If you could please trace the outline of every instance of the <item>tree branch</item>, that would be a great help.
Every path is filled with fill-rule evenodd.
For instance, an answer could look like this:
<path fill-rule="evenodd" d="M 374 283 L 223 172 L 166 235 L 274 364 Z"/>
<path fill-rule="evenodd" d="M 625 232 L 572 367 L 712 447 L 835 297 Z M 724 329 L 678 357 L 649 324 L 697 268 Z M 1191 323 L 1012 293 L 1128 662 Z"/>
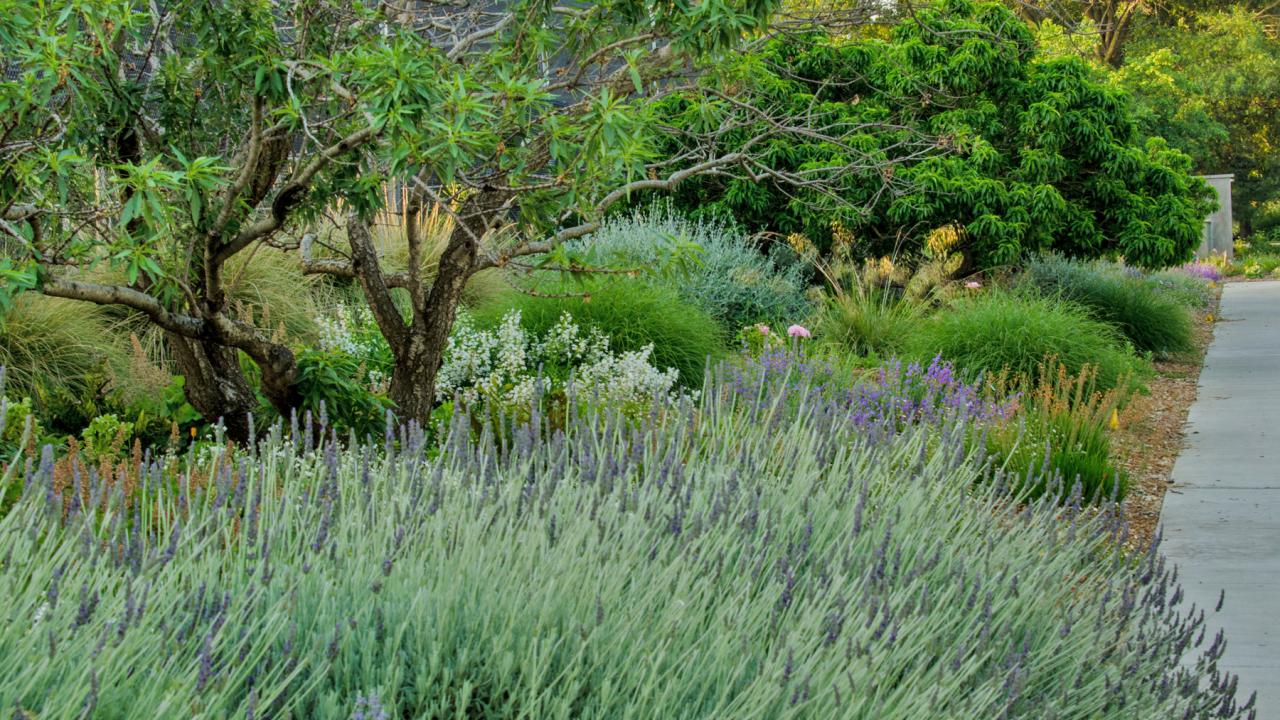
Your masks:
<path fill-rule="evenodd" d="M 166 310 L 158 299 L 148 294 L 129 287 L 83 282 L 65 279 L 48 279 L 44 283 L 40 291 L 49 296 L 90 302 L 101 305 L 121 305 L 141 312 L 157 325 L 166 330 L 194 339 L 206 338 L 210 335 L 208 323 L 202 318 Z"/>
<path fill-rule="evenodd" d="M 448 51 L 446 56 L 449 61 L 455 62 L 476 43 L 499 33 L 513 22 L 515 18 L 514 13 L 507 13 L 500 21 L 489 27 L 474 32 L 464 37 Z"/>
<path fill-rule="evenodd" d="M 353 212 L 347 215 L 347 232 L 352 254 L 351 268 L 360 284 L 377 324 L 396 355 L 403 353 L 408 343 L 409 328 L 392 298 L 387 280 L 382 271 L 374 249 L 367 224 Z"/>
<path fill-rule="evenodd" d="M 252 116 L 250 134 L 245 153 L 246 157 L 241 167 L 241 171 L 233 183 L 227 189 L 224 195 L 223 204 L 208 234 L 211 239 L 220 237 L 231 217 L 238 196 L 248 184 L 256 170 L 262 147 L 262 99 L 260 95 L 255 94 L 252 101 Z"/>
<path fill-rule="evenodd" d="M 313 235 L 308 234 L 303 237 L 298 249 L 302 259 L 302 270 L 304 274 L 315 274 L 354 279 L 358 279 L 357 271 L 350 260 L 335 258 L 314 258 L 312 255 L 315 239 Z M 410 279 L 407 273 L 388 273 L 383 275 L 386 286 L 390 288 L 410 289 Z"/>
<path fill-rule="evenodd" d="M 214 262 L 223 263 L 254 241 L 275 232 L 283 225 L 291 212 L 301 200 L 314 176 L 335 158 L 361 145 L 376 136 L 378 129 L 372 126 L 367 126 L 348 135 L 319 153 L 292 179 L 282 187 L 272 204 L 270 214 L 244 228 L 235 238 L 221 246 L 214 255 Z"/>
<path fill-rule="evenodd" d="M 598 216 L 614 204 L 633 193 L 648 190 L 670 191 L 683 181 L 695 176 L 711 173 L 722 167 L 744 164 L 747 160 L 747 154 L 739 152 L 733 152 L 689 167 L 671 174 L 666 179 L 650 179 L 638 180 L 627 183 L 607 194 L 593 207 L 593 215 Z M 593 220 L 561 230 L 549 239 L 543 242 L 518 245 L 495 259 L 480 259 L 475 271 L 506 264 L 510 258 L 547 252 L 564 242 L 590 234 L 600 227 L 600 220 Z"/>

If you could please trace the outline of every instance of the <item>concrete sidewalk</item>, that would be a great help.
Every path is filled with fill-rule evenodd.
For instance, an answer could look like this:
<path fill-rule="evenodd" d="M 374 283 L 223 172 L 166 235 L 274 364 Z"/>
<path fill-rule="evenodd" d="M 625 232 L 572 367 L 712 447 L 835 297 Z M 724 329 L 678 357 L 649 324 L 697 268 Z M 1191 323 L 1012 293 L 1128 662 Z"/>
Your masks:
<path fill-rule="evenodd" d="M 1186 421 L 1187 444 L 1173 468 L 1173 484 L 1163 504 L 1164 550 L 1170 562 L 1177 564 L 1188 601 L 1207 609 L 1210 639 L 1220 626 L 1225 628 L 1228 645 L 1221 666 L 1240 676 L 1238 699 L 1242 703 L 1257 690 L 1259 720 L 1280 720 L 1280 282 L 1232 283 L 1224 288 L 1219 323 L 1199 381 L 1199 393 Z M 1227 594 L 1221 613 L 1211 613 L 1223 588 Z"/>

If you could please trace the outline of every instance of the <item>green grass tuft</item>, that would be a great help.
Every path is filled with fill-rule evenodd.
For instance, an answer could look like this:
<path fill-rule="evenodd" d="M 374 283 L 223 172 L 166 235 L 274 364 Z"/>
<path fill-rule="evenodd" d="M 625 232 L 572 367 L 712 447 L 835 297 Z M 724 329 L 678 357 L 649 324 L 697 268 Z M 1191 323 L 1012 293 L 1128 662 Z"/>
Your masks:
<path fill-rule="evenodd" d="M 0 323 L 0 365 L 6 368 L 5 394 L 16 399 L 28 397 L 33 400 L 37 414 L 42 415 L 53 406 L 80 402 L 100 393 L 111 384 L 111 378 L 128 373 L 129 354 L 115 322 L 107 312 L 91 304 L 25 292 L 16 299 L 13 306 Z"/>
<path fill-rule="evenodd" d="M 523 327 L 537 334 L 545 334 L 567 311 L 582 328 L 596 328 L 609 337 L 611 348 L 618 351 L 634 351 L 653 343 L 652 364 L 661 369 L 674 368 L 679 372 L 682 385 L 694 387 L 701 386 L 708 360 L 723 357 L 727 351 L 726 331 L 706 313 L 683 302 L 674 290 L 639 279 L 611 279 L 579 289 L 575 285 L 543 283 L 538 290 L 567 293 L 568 297 L 538 297 L 512 291 L 480 306 L 473 314 L 479 327 L 496 327 L 505 313 L 512 308 L 521 310 Z"/>
<path fill-rule="evenodd" d="M 1149 366 L 1131 352 L 1120 333 L 1109 324 L 1094 319 L 1083 307 L 1063 300 L 1001 290 L 995 290 L 959 300 L 922 323 L 911 336 L 908 346 L 910 354 L 923 361 L 939 355 L 970 376 L 980 373 L 995 374 L 1006 369 L 1016 375 L 1034 376 L 1046 358 L 1054 357 L 1074 376 L 1090 365 L 1096 366 L 1098 389 L 1106 390 L 1125 383 L 1127 378 L 1139 381 L 1149 370 Z"/>
<path fill-rule="evenodd" d="M 860 356 L 877 356 L 886 357 L 902 351 L 907 345 L 912 334 L 926 318 L 926 308 L 921 304 L 894 297 L 887 291 L 859 286 L 842 295 L 829 297 L 819 313 L 814 327 L 815 337 L 830 349 Z"/>
<path fill-rule="evenodd" d="M 1193 325 L 1189 311 L 1177 295 L 1163 292 L 1144 277 L 1129 277 L 1118 267 L 1077 261 L 1051 255 L 1032 259 L 1025 268 L 1025 279 L 1041 292 L 1051 297 L 1059 297 L 1081 304 L 1097 319 L 1115 326 L 1138 350 L 1163 354 L 1187 352 L 1194 348 Z"/>

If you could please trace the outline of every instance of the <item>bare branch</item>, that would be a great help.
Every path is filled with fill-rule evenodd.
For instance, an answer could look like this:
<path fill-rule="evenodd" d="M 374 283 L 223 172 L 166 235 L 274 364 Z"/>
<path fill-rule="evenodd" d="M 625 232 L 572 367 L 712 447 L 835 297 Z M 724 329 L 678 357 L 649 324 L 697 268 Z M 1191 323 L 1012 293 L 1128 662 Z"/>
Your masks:
<path fill-rule="evenodd" d="M 593 207 L 593 215 L 598 217 L 611 206 L 633 193 L 648 190 L 670 191 L 680 183 L 692 177 L 709 173 L 719 168 L 743 163 L 748 158 L 744 153 L 735 152 L 674 172 L 664 179 L 647 179 L 634 181 L 625 184 L 606 195 Z M 551 238 L 543 242 L 522 244 L 504 253 L 497 258 L 480 260 L 477 266 L 477 271 L 484 268 L 504 265 L 510 258 L 544 253 L 567 241 L 588 235 L 599 228 L 600 220 L 591 220 L 584 223 L 560 230 Z"/>
<path fill-rule="evenodd" d="M 252 116 L 250 132 L 240 173 L 224 194 L 222 207 L 210 229 L 208 234 L 211 239 L 220 237 L 230 219 L 238 196 L 249 183 L 257 167 L 262 147 L 262 129 L 263 101 L 261 96 L 255 94 L 252 100 Z"/>
<path fill-rule="evenodd" d="M 56 278 L 45 281 L 40 290 L 46 295 L 90 302 L 101 305 L 121 305 L 141 312 L 157 325 L 166 330 L 194 339 L 206 338 L 209 334 L 209 328 L 204 319 L 166 310 L 158 299 L 153 296 L 129 287 L 82 282 L 73 280 Z"/>
<path fill-rule="evenodd" d="M 302 262 L 301 267 L 304 274 L 326 275 L 357 280 L 358 276 L 355 268 L 350 260 L 339 258 L 313 258 L 313 251 L 315 238 L 311 233 L 303 236 L 299 249 Z M 405 273 L 388 273 L 383 276 L 388 288 L 409 289 L 410 285 L 409 275 Z"/>
<path fill-rule="evenodd" d="M 451 62 L 455 62 L 474 45 L 478 42 L 499 33 L 511 24 L 515 18 L 514 13 L 507 13 L 495 24 L 489 27 L 478 30 L 464 37 L 448 51 L 446 56 Z"/>

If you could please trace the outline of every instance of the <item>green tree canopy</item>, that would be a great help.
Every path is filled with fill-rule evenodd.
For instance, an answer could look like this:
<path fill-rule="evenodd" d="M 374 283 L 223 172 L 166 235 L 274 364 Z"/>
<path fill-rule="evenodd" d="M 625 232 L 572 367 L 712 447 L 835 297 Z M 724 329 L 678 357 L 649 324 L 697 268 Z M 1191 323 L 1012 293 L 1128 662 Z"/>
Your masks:
<path fill-rule="evenodd" d="M 1140 132 L 1147 137 L 1161 136 L 1193 158 L 1195 170 L 1202 173 L 1234 173 L 1233 213 L 1244 235 L 1250 232 L 1263 205 L 1280 197 L 1280 62 L 1280 43 L 1268 29 L 1267 20 L 1239 5 L 1227 11 L 1201 13 L 1177 25 L 1145 24 L 1132 41 L 1127 63 L 1112 76 L 1112 83 L 1126 90 L 1133 99 Z"/>
<path fill-rule="evenodd" d="M 700 174 L 761 175 L 813 186 L 821 177 L 773 172 L 758 149 L 787 136 L 836 141 L 839 134 L 804 117 L 765 127 L 750 122 L 760 115 L 750 104 L 729 110 L 721 127 L 699 135 L 686 152 L 665 155 L 655 111 L 663 97 L 697 90 L 692 80 L 716 69 L 716 61 L 763 34 L 778 0 L 612 0 L 558 3 L 541 0 L 352 3 L 333 0 L 264 0 L 48 3 L 0 2 L 0 229 L 9 250 L 0 262 L 0 301 L 22 290 L 130 308 L 165 330 L 192 403 L 208 418 L 225 417 L 236 435 L 247 433 L 242 417 L 257 401 L 238 359 L 243 352 L 259 367 L 262 391 L 282 413 L 300 403 L 295 351 L 228 303 L 232 258 L 248 262 L 261 244 L 300 249 L 305 270 L 356 279 L 396 359 L 389 390 L 403 415 L 424 421 L 434 403 L 434 380 L 466 279 L 481 269 L 539 263 L 573 269 L 581 263 L 562 243 L 591 233 L 608 207 L 642 190 L 666 190 Z M 407 189 L 406 269 L 383 268 L 366 226 L 394 182 Z M 416 210 L 433 203 L 452 221 L 438 262 L 430 262 Z M 726 147 L 724 128 L 749 128 L 754 135 Z M 336 230 L 317 242 L 319 225 Z"/>
<path fill-rule="evenodd" d="M 961 227 L 972 259 L 983 267 L 1016 261 L 1025 251 L 1050 249 L 1076 256 L 1122 255 L 1136 264 L 1157 267 L 1185 261 L 1199 243 L 1203 218 L 1211 208 L 1207 186 L 1190 175 L 1190 159 L 1157 138 L 1141 142 L 1124 94 L 1103 82 L 1100 75 L 1079 59 L 1040 57 L 1030 28 L 1002 5 L 950 0 L 895 27 L 889 39 L 832 40 L 824 36 L 776 41 L 758 58 L 747 59 L 738 96 L 762 95 L 796 115 L 819 112 L 839 117 L 851 131 L 839 142 L 780 143 L 770 149 L 772 165 L 802 172 L 838 162 L 848 149 L 880 154 L 886 167 L 879 177 L 849 177 L 835 195 L 736 179 L 701 178 L 677 191 L 686 208 L 729 212 L 755 229 L 803 233 L 823 246 L 847 229 L 869 255 L 917 246 L 930 230 L 952 223 Z M 677 101 L 671 107 L 672 126 L 685 129 L 705 120 Z"/>

